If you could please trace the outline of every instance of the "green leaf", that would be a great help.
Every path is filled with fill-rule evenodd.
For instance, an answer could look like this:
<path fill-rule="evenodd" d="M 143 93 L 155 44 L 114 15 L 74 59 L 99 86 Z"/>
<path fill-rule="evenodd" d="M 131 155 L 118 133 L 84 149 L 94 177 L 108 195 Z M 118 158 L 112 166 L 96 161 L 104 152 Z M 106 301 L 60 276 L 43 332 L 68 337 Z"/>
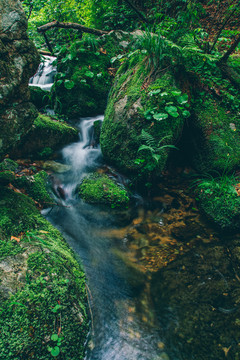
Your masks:
<path fill-rule="evenodd" d="M 171 116 L 175 117 L 175 118 L 179 116 L 178 111 L 177 113 L 177 108 L 174 106 L 166 106 L 165 109 Z"/>
<path fill-rule="evenodd" d="M 178 103 L 181 105 L 186 104 L 188 101 L 188 95 L 186 94 L 184 94 L 178 97 L 177 98 Z"/>
<path fill-rule="evenodd" d="M 178 90 L 174 91 L 171 91 L 171 94 L 174 96 L 180 96 L 181 95 L 181 91 L 176 91 Z"/>
<path fill-rule="evenodd" d="M 58 341 L 58 337 L 59 338 L 57 334 L 53 334 L 51 337 L 51 340 L 56 341 Z"/>
<path fill-rule="evenodd" d="M 64 85 L 66 89 L 72 89 L 74 86 L 74 82 L 71 80 L 65 80 Z"/>
<path fill-rule="evenodd" d="M 89 70 L 85 72 L 85 76 L 90 77 L 88 78 L 93 78 L 94 77 L 94 73 L 91 71 Z"/>
<path fill-rule="evenodd" d="M 59 355 L 60 351 L 59 347 L 57 346 L 55 346 L 51 351 L 51 355 L 55 357 Z"/>
<path fill-rule="evenodd" d="M 161 155 L 155 153 L 153 154 L 152 155 L 153 159 L 156 160 L 157 164 L 158 163 L 161 157 Z"/>
<path fill-rule="evenodd" d="M 166 96 L 169 94 L 166 92 L 162 92 L 160 95 L 161 97 Z"/>
<path fill-rule="evenodd" d="M 153 117 L 155 120 L 160 121 L 161 121 L 168 118 L 168 114 L 164 113 L 157 113 L 159 114 L 154 114 Z"/>
<path fill-rule="evenodd" d="M 182 113 L 183 116 L 187 118 L 191 115 L 189 111 L 188 110 L 184 110 Z"/>
<path fill-rule="evenodd" d="M 155 89 L 157 90 L 153 90 L 149 92 L 150 97 L 151 96 L 159 94 L 161 91 L 160 89 Z"/>
<path fill-rule="evenodd" d="M 144 144 L 140 146 L 138 150 L 138 152 L 144 150 L 148 150 L 152 152 L 153 154 L 154 150 L 152 147 L 151 147 L 147 145 L 144 145 Z"/>
<path fill-rule="evenodd" d="M 58 303 L 52 310 L 52 312 L 56 313 L 61 307 Z"/>
<path fill-rule="evenodd" d="M 152 114 L 152 110 L 148 110 L 150 109 L 146 110 L 144 113 L 144 117 L 148 120 L 151 120 L 152 119 L 152 115 L 150 114 Z"/>

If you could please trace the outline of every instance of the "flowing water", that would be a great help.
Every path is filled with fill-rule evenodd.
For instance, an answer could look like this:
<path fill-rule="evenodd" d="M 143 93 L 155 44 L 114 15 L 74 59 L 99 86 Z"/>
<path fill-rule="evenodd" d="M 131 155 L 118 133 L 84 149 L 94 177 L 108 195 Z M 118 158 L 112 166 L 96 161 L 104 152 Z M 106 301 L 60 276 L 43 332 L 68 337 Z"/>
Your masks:
<path fill-rule="evenodd" d="M 44 55 L 43 60 L 40 64 L 36 73 L 31 79 L 30 77 L 29 84 L 31 86 L 37 86 L 46 91 L 50 91 L 52 86 L 54 82 L 54 77 L 57 71 L 57 70 L 56 66 L 53 66 L 53 63 L 55 59 L 56 61 L 56 57 L 50 56 L 45 56 Z"/>
<path fill-rule="evenodd" d="M 87 204 L 76 197 L 75 189 L 85 175 L 103 165 L 100 147 L 95 148 L 91 145 L 93 136 L 93 123 L 98 120 L 102 121 L 103 117 L 81 119 L 79 124 L 80 136 L 79 142 L 71 144 L 63 149 L 62 156 L 64 163 L 71 166 L 71 170 L 59 176 L 66 196 L 63 206 L 52 209 L 46 216 L 56 227 L 60 229 L 71 246 L 79 256 L 86 272 L 89 290 L 88 296 L 91 307 L 91 315 L 92 319 L 90 340 L 87 351 L 86 360 L 159 360 L 168 359 L 168 355 L 162 350 L 162 341 L 159 337 L 158 328 L 154 321 L 154 310 L 148 297 L 147 286 L 147 280 L 139 279 L 139 275 L 129 269 L 127 263 L 118 253 L 124 254 L 126 246 L 124 237 L 120 237 L 113 235 L 121 230 L 117 225 L 118 218 L 112 210 Z"/>

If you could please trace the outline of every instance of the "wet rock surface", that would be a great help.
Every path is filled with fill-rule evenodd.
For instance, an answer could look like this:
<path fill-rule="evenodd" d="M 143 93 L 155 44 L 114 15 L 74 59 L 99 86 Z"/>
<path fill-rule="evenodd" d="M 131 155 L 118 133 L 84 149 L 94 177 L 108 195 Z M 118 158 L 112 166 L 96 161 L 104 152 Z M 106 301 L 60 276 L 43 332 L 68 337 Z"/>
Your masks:
<path fill-rule="evenodd" d="M 0 145 L 0 157 L 2 157 L 12 146 L 18 142 L 21 138 L 30 128 L 34 119 L 37 115 L 35 107 L 29 101 L 28 80 L 36 71 L 39 61 L 39 55 L 32 41 L 29 40 L 27 34 L 27 21 L 23 10 L 19 1 L 13 0 L 3 0 L 0 4 L 0 96 L 0 124 L 1 128 Z"/>

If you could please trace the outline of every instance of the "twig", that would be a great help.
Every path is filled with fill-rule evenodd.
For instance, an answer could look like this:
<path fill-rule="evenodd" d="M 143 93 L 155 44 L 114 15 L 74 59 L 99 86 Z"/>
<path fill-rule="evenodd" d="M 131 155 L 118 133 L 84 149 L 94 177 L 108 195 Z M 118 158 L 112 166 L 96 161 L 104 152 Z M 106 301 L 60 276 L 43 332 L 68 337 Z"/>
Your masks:
<path fill-rule="evenodd" d="M 94 329 L 93 316 L 91 308 L 91 305 L 89 300 L 88 293 L 89 292 L 91 299 L 91 300 L 93 299 L 92 296 L 91 292 L 87 284 L 85 284 L 86 288 L 87 302 L 88 300 L 89 309 L 91 318 L 92 332 L 93 336 L 94 334 Z"/>

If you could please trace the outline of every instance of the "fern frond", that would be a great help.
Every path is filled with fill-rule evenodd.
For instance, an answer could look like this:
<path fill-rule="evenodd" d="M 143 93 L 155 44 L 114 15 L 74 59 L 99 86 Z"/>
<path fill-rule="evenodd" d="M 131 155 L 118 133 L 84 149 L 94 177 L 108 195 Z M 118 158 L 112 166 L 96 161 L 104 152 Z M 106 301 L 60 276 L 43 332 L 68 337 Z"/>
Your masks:
<path fill-rule="evenodd" d="M 151 146 L 145 145 L 144 144 L 140 146 L 138 150 L 138 152 L 144 150 L 149 150 L 153 155 L 154 151 L 154 150 Z"/>
<path fill-rule="evenodd" d="M 142 128 L 141 136 L 142 140 L 146 142 L 147 145 L 153 148 L 157 147 L 156 146 L 156 141 L 152 135 L 147 132 L 143 129 Z"/>

